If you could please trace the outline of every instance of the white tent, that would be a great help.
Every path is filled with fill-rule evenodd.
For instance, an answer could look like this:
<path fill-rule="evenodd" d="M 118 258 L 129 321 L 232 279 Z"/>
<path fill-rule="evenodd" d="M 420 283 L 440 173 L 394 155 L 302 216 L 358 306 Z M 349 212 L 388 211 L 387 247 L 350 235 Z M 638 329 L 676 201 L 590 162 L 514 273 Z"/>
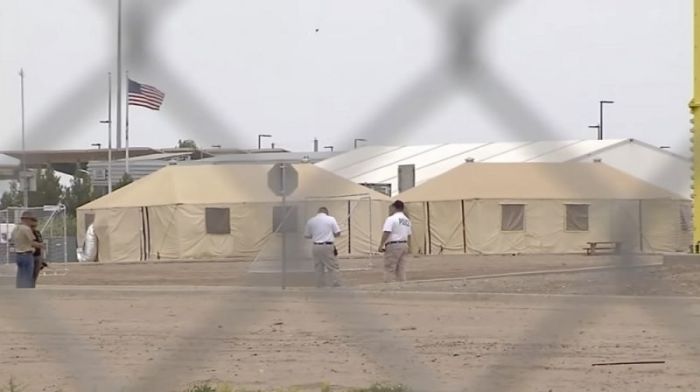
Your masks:
<path fill-rule="evenodd" d="M 412 247 L 415 252 L 432 254 L 447 253 L 490 254 L 525 253 L 581 253 L 588 242 L 616 241 L 621 243 L 623 250 L 642 253 L 687 251 L 691 243 L 690 201 L 600 163 L 528 163 L 514 164 L 492 163 L 466 163 L 399 195 L 407 205 L 407 210 L 414 224 Z"/>
<path fill-rule="evenodd" d="M 301 225 L 322 205 L 327 206 L 346 233 L 337 242 L 340 254 L 365 254 L 376 248 L 379 237 L 376 233 L 386 212 L 389 201 L 387 197 L 351 182 L 310 164 L 293 165 L 298 173 L 298 187 L 286 200 L 293 210 L 279 210 L 281 199 L 268 188 L 267 174 L 273 165 L 216 165 L 168 166 L 129 185 L 83 206 L 78 209 L 78 233 L 85 233 L 85 228 L 92 223 L 98 240 L 98 260 L 104 262 L 119 261 L 201 259 L 223 259 L 254 256 L 273 235 L 273 219 L 276 212 L 285 211 L 282 220 L 295 221 L 295 227 Z"/>
<path fill-rule="evenodd" d="M 617 139 L 615 140 L 590 140 L 478 143 L 405 146 L 367 146 L 341 154 L 319 162 L 318 166 L 357 183 L 382 184 L 390 184 L 392 196 L 398 195 L 398 166 L 403 165 L 415 165 L 415 185 L 419 185 L 464 163 L 467 158 L 476 162 L 501 163 L 546 162 L 592 162 L 599 159 L 606 164 L 638 178 L 686 198 L 690 198 L 691 170 L 691 163 L 690 159 L 634 139 Z"/>

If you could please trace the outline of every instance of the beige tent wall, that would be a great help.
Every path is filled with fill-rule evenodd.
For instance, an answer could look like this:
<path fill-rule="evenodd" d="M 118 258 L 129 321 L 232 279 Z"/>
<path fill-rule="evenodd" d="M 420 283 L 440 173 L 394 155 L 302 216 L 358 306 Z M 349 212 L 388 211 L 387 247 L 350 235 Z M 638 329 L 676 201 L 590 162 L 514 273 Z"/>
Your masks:
<path fill-rule="evenodd" d="M 688 251 L 692 242 L 692 231 L 688 230 L 684 231 L 681 224 L 681 215 L 683 206 L 687 207 L 688 203 L 684 201 L 666 200 L 651 200 L 642 202 L 642 223 L 644 251 L 648 253 L 667 252 L 684 252 Z"/>
<path fill-rule="evenodd" d="M 429 234 L 430 243 L 429 254 L 459 254 L 465 252 L 463 217 L 462 210 L 462 201 L 441 201 L 427 203 L 427 210 L 429 213 Z"/>
<path fill-rule="evenodd" d="M 173 260 L 192 259 L 197 260 L 253 257 L 263 250 L 269 254 L 277 246 L 272 236 L 272 221 L 273 207 L 280 204 L 266 203 L 238 203 L 215 205 L 176 205 L 147 207 L 148 235 L 148 260 Z M 348 255 L 350 240 L 352 255 L 365 255 L 377 248 L 389 202 L 369 199 L 351 200 L 319 200 L 289 203 L 299 208 L 299 229 L 291 240 L 301 247 L 308 245 L 303 237 L 303 228 L 307 219 L 314 215 L 320 206 L 326 206 L 339 223 L 343 234 L 336 242 L 340 255 Z M 99 243 L 99 261 L 106 262 L 143 260 L 142 208 L 120 208 L 116 209 L 84 210 L 79 211 L 78 227 L 84 227 L 84 216 L 88 213 L 95 213 L 95 228 Z M 231 235 L 220 235 L 206 234 L 205 211 L 207 207 L 230 209 Z M 348 203 L 351 209 L 350 230 L 348 234 Z"/>
<path fill-rule="evenodd" d="M 141 261 L 143 244 L 142 233 L 142 220 L 140 208 L 120 208 L 118 209 L 107 209 L 94 211 L 95 217 L 93 226 L 98 240 L 98 260 L 105 260 L 114 262 L 131 261 Z"/>
<path fill-rule="evenodd" d="M 464 218 L 466 229 L 467 249 L 467 253 L 472 254 L 497 254 L 519 252 L 524 252 L 528 250 L 529 244 L 526 237 L 525 232 L 501 232 L 501 202 L 496 200 L 470 200 L 464 202 Z M 526 207 L 526 216 L 528 215 L 528 209 L 532 207 Z M 455 214 L 460 213 L 455 209 Z M 528 222 L 526 217 L 526 228 Z"/>
<path fill-rule="evenodd" d="M 162 206 L 148 207 L 148 226 L 150 239 L 148 257 L 149 260 L 157 260 L 161 259 L 166 260 L 178 259 L 180 256 L 180 238 L 179 227 L 177 221 L 177 217 L 179 206 L 173 205 L 168 206 Z"/>
<path fill-rule="evenodd" d="M 361 200 L 352 201 L 351 204 L 354 208 L 351 223 L 351 245 L 352 255 L 358 256 L 367 255 L 376 252 L 381 239 L 383 223 L 387 216 L 390 202 L 382 200 L 374 200 L 365 199 Z"/>
<path fill-rule="evenodd" d="M 244 203 L 231 206 L 231 229 L 234 240 L 232 255 L 246 257 L 253 257 L 263 246 L 272 233 L 273 205 L 266 203 Z"/>
<path fill-rule="evenodd" d="M 405 204 L 405 212 L 411 221 L 412 225 L 411 252 L 415 254 L 427 254 L 426 249 L 429 248 L 427 234 L 426 203 L 422 202 L 414 202 Z M 380 222 L 379 229 L 381 232 L 382 225 Z M 386 214 L 384 214 L 383 219 L 386 218 Z"/>
<path fill-rule="evenodd" d="M 639 228 L 638 201 L 535 200 L 519 201 L 475 200 L 477 201 L 465 201 L 465 209 L 464 216 L 467 234 L 467 253 L 474 254 L 541 253 L 581 253 L 589 241 L 622 241 L 625 249 L 634 252 L 639 252 Z M 525 204 L 525 226 L 523 231 L 515 232 L 501 232 L 501 204 Z M 566 204 L 589 204 L 589 231 L 571 232 L 566 230 Z M 620 231 L 615 230 L 620 222 L 625 222 Z M 436 224 L 431 221 L 431 226 Z"/>

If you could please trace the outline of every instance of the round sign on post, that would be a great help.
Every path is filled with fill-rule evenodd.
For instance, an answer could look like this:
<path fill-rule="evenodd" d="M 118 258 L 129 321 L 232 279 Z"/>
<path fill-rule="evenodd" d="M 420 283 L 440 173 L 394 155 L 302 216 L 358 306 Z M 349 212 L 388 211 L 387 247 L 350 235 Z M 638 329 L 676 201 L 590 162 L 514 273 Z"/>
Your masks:
<path fill-rule="evenodd" d="M 277 163 L 272 167 L 268 173 L 268 185 L 270 190 L 278 196 L 288 196 L 294 192 L 298 185 L 298 173 L 291 164 Z"/>

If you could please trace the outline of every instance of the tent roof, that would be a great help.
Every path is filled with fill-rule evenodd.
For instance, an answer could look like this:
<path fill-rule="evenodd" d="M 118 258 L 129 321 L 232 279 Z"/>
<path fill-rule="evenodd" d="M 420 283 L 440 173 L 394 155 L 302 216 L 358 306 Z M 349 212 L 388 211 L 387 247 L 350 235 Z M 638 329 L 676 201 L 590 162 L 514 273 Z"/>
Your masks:
<path fill-rule="evenodd" d="M 183 204 L 217 204 L 279 202 L 280 198 L 269 190 L 267 182 L 267 174 L 273 165 L 248 164 L 250 165 L 174 165 L 165 167 L 147 176 L 81 207 L 79 209 L 98 209 Z M 287 199 L 291 201 L 315 198 L 367 195 L 376 200 L 389 200 L 386 196 L 333 174 L 310 164 L 293 165 L 299 176 L 298 187 Z"/>
<path fill-rule="evenodd" d="M 652 150 L 661 155 L 683 160 L 688 159 L 633 139 L 614 139 L 609 140 L 564 140 L 558 141 L 478 143 L 402 146 L 366 146 L 340 154 L 317 163 L 318 166 L 358 183 L 392 183 L 392 194 L 398 193 L 398 165 L 414 164 L 416 186 L 464 163 L 468 157 L 476 162 L 503 163 L 542 162 L 567 162 L 580 161 L 605 151 L 631 145 L 637 148 Z"/>
<path fill-rule="evenodd" d="M 458 200 L 467 199 L 536 199 L 603 200 L 682 199 L 682 197 L 626 174 L 602 163 L 465 163 L 453 169 L 399 195 L 400 199 L 405 202 Z"/>

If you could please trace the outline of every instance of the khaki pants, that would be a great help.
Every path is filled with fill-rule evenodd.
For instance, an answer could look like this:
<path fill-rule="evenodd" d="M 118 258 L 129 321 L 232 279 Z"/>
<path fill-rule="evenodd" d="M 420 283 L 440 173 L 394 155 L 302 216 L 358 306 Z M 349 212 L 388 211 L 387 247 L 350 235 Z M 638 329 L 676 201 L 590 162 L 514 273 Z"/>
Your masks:
<path fill-rule="evenodd" d="M 405 271 L 407 260 L 407 256 L 409 252 L 409 246 L 405 243 L 398 243 L 396 244 L 390 244 L 386 245 L 384 255 L 384 282 L 387 283 L 394 281 L 398 281 L 402 282 L 406 280 L 406 271 Z"/>
<path fill-rule="evenodd" d="M 323 287 L 327 285 L 339 286 L 340 282 L 338 277 L 339 267 L 336 257 L 334 254 L 334 245 L 319 245 L 313 244 L 312 253 L 314 261 L 314 266 L 316 273 L 317 283 L 317 287 Z"/>

